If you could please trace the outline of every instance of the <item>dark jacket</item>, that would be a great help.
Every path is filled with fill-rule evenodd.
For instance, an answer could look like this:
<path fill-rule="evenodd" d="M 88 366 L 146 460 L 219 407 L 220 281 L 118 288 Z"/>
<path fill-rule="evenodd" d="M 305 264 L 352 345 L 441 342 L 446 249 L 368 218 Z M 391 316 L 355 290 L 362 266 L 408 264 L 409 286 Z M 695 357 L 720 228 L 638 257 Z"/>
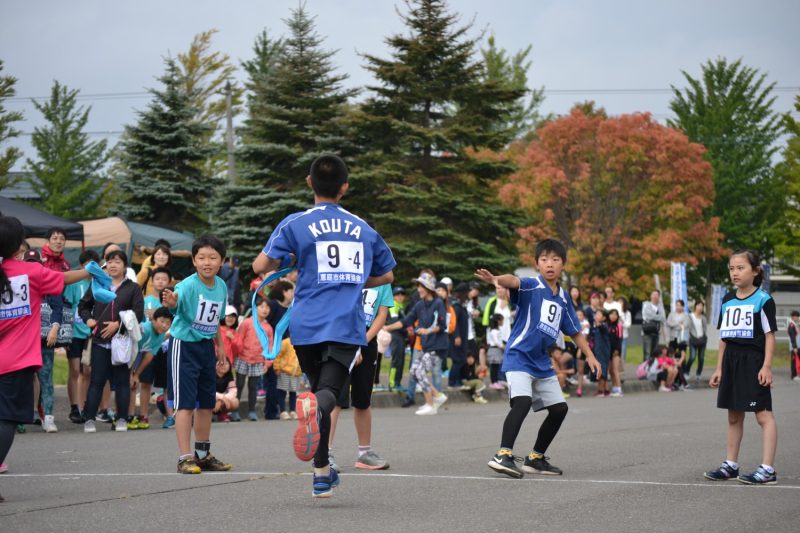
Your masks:
<path fill-rule="evenodd" d="M 98 322 L 92 333 L 93 339 L 109 343 L 110 339 L 102 338 L 101 333 L 107 322 L 120 321 L 119 312 L 125 310 L 133 310 L 139 322 L 143 321 L 144 313 L 144 301 L 141 289 L 137 284 L 126 278 L 116 290 L 117 297 L 112 303 L 104 304 L 95 301 L 90 286 L 79 304 L 78 314 L 85 323 L 91 318 Z M 125 333 L 124 326 L 121 326 L 121 332 Z"/>
<path fill-rule="evenodd" d="M 446 311 L 444 303 L 440 298 L 435 297 L 431 300 L 419 300 L 401 321 L 405 327 L 413 325 L 415 321 L 419 321 L 418 328 L 429 328 L 433 326 L 435 320 L 435 325 L 439 327 L 439 332 L 430 334 L 422 335 L 421 340 L 422 350 L 426 352 L 438 351 L 442 350 L 447 351 L 449 344 L 446 319 Z"/>
<path fill-rule="evenodd" d="M 450 354 L 454 359 L 461 360 L 465 360 L 467 353 L 468 322 L 471 318 L 468 314 L 466 308 L 458 301 L 453 302 L 453 308 L 456 315 L 456 328 L 454 332 L 450 337 Z M 461 340 L 460 346 L 456 346 L 454 340 L 459 336 Z"/>

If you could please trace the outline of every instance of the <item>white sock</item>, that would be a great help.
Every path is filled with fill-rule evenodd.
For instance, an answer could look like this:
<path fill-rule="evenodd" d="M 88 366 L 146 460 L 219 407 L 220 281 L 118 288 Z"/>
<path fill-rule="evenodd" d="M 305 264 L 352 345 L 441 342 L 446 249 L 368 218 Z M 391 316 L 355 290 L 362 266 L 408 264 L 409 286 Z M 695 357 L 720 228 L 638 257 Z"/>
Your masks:
<path fill-rule="evenodd" d="M 733 469 L 738 469 L 738 464 L 735 462 L 728 460 L 724 461 Z"/>
<path fill-rule="evenodd" d="M 759 465 L 770 474 L 772 474 L 775 472 L 773 467 L 769 465 L 763 464 Z"/>
<path fill-rule="evenodd" d="M 371 446 L 367 445 L 369 446 L 358 446 L 358 456 L 359 458 L 371 450 Z"/>

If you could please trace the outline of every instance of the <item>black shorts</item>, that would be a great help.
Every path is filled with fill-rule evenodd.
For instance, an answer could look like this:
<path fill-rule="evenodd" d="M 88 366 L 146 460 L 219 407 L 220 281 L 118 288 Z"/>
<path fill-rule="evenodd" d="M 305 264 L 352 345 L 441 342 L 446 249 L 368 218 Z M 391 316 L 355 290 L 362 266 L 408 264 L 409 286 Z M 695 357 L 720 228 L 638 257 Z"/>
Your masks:
<path fill-rule="evenodd" d="M 349 373 L 352 369 L 359 346 L 355 345 L 333 342 L 326 342 L 310 345 L 298 345 L 294 346 L 301 368 L 310 381 L 312 393 L 322 389 L 327 389 L 334 391 L 334 395 L 338 398 Z M 331 367 L 324 371 L 326 365 L 333 365 L 338 368 Z"/>
<path fill-rule="evenodd" d="M 216 399 L 216 358 L 214 341 L 210 339 L 193 342 L 187 342 L 173 337 L 170 341 L 170 362 L 168 369 L 170 380 L 170 386 L 168 390 L 168 398 L 172 407 L 176 410 L 213 409 Z"/>
<path fill-rule="evenodd" d="M 35 371 L 33 366 L 19 370 L 0 375 L 0 420 L 21 424 L 29 424 L 33 422 L 34 389 L 34 377 Z"/>
<path fill-rule="evenodd" d="M 353 368 L 337 399 L 337 405 L 346 410 L 351 404 L 354 408 L 361 409 L 366 409 L 370 407 L 376 369 L 378 360 L 377 339 L 375 338 L 366 346 L 361 348 L 362 362 Z"/>
<path fill-rule="evenodd" d="M 158 353 L 154 355 L 154 357 L 150 365 L 153 369 L 154 375 L 153 384 L 155 387 L 168 388 L 169 381 L 168 374 L 169 359 L 167 352 L 159 349 Z"/>
<path fill-rule="evenodd" d="M 742 412 L 772 411 L 771 390 L 769 386 L 761 386 L 758 382 L 758 373 L 764 363 L 764 354 L 756 351 L 751 348 L 741 346 L 734 343 L 728 343 L 724 353 L 721 378 L 718 393 L 717 404 L 718 408 Z"/>
<path fill-rule="evenodd" d="M 67 349 L 67 359 L 81 359 L 83 351 L 86 347 L 88 339 L 82 339 L 73 337 L 72 341 Z"/>

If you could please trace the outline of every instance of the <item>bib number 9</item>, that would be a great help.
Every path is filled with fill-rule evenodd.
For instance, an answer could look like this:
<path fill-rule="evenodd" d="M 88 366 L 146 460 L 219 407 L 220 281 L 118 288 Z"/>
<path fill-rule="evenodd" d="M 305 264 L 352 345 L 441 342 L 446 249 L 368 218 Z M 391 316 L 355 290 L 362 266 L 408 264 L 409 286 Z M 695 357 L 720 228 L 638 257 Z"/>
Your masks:
<path fill-rule="evenodd" d="M 363 267 L 364 251 L 362 242 L 340 241 L 321 241 L 316 243 L 316 251 L 319 283 L 347 283 L 360 284 L 365 281 Z"/>
<path fill-rule="evenodd" d="M 561 316 L 562 310 L 561 306 L 554 302 L 543 299 L 540 311 L 540 320 L 537 329 L 554 339 L 558 337 L 558 333 L 561 320 Z"/>

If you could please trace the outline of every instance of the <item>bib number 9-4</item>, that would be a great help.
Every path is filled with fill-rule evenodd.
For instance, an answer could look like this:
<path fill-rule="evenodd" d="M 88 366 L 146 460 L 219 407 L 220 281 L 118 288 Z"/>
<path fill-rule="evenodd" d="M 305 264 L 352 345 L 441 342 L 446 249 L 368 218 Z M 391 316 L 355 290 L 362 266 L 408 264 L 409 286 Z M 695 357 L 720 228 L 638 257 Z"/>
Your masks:
<path fill-rule="evenodd" d="M 348 241 L 318 241 L 316 245 L 318 276 L 318 283 L 347 283 L 360 284 L 365 281 L 363 264 L 364 258 L 364 252 L 363 243 Z"/>

